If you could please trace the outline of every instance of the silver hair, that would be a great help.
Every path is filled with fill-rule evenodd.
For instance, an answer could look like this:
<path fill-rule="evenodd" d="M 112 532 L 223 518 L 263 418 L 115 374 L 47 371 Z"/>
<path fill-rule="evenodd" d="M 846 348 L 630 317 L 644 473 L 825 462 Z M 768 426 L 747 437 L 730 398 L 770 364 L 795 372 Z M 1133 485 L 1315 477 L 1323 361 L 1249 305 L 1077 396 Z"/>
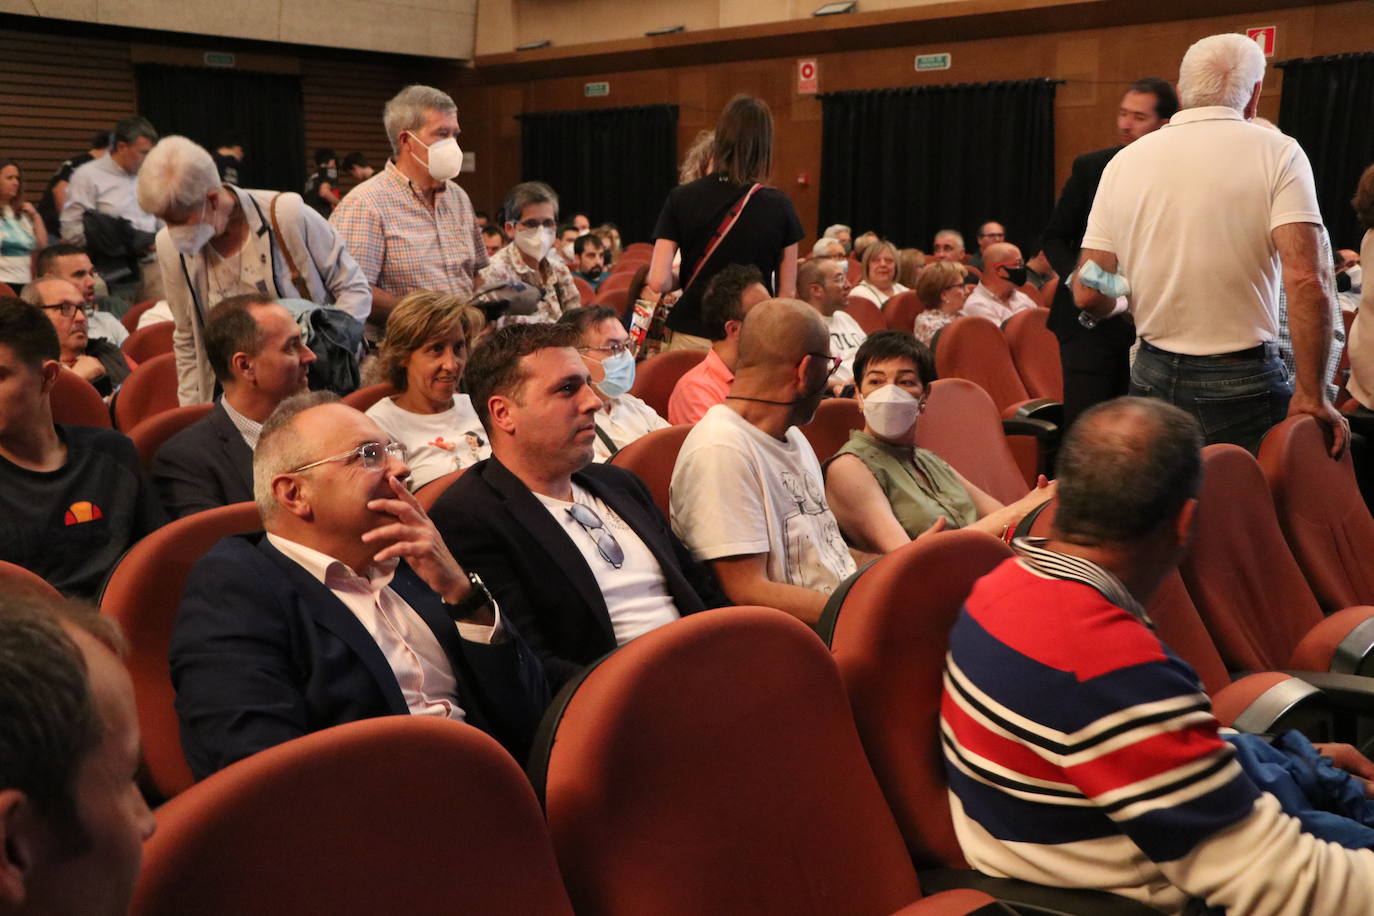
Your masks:
<path fill-rule="evenodd" d="M 839 233 L 843 232 L 852 234 L 852 230 L 849 226 L 842 224 L 835 224 L 826 228 L 823 234 L 824 238 L 837 238 Z"/>
<path fill-rule="evenodd" d="M 1266 63 L 1264 54 L 1255 42 L 1236 32 L 1205 37 L 1190 46 L 1182 59 L 1177 87 L 1182 108 L 1221 106 L 1242 112 L 1250 100 L 1255 84 L 1263 79 Z"/>
<path fill-rule="evenodd" d="M 504 203 L 506 219 L 512 222 L 519 222 L 526 207 L 534 204 L 549 203 L 553 205 L 555 219 L 559 211 L 559 199 L 557 194 L 547 183 L 536 181 L 519 183 L 511 189 Z"/>
<path fill-rule="evenodd" d="M 386 104 L 383 116 L 384 126 L 394 155 L 399 153 L 399 137 L 402 132 L 415 131 L 423 127 L 429 110 L 445 114 L 456 113 L 457 107 L 451 96 L 436 88 L 424 85 L 416 84 L 405 87 Z"/>
<path fill-rule="evenodd" d="M 826 235 L 815 242 L 811 251 L 811 258 L 842 258 L 846 256 L 843 244 L 836 238 Z"/>
<path fill-rule="evenodd" d="M 339 402 L 338 396 L 328 391 L 314 391 L 292 395 L 281 402 L 263 424 L 253 456 L 253 479 L 254 499 L 264 523 L 269 522 L 278 509 L 271 483 L 277 476 L 288 473 L 312 460 L 311 443 L 304 441 L 297 432 L 294 421 L 301 413 L 322 405 Z"/>
<path fill-rule="evenodd" d="M 941 229 L 935 235 L 933 239 L 937 241 L 943 237 L 953 238 L 961 248 L 964 247 L 964 239 L 962 235 L 959 231 L 952 229 Z"/>
<path fill-rule="evenodd" d="M 159 218 L 187 216 L 201 207 L 209 193 L 222 187 L 218 170 L 211 155 L 202 147 L 184 136 L 167 136 L 149 152 L 138 174 L 137 196 L 140 209 Z"/>

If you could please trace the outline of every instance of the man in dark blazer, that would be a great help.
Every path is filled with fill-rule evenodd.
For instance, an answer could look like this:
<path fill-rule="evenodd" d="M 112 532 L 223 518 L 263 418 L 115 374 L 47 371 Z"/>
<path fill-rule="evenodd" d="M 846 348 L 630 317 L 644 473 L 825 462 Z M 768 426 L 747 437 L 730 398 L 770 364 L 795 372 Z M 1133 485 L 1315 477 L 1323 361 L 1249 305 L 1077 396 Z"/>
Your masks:
<path fill-rule="evenodd" d="M 171 642 L 170 661 L 184 753 L 197 779 L 263 749 L 320 729 L 373 716 L 419 714 L 462 720 L 489 733 L 522 762 L 549 695 L 542 669 L 478 578 L 459 566 L 412 495 L 399 481 L 409 474 L 402 453 L 371 420 L 324 392 L 288 398 L 264 427 L 253 465 L 266 532 L 223 539 L 190 573 Z"/>
<path fill-rule="evenodd" d="M 290 312 L 266 295 L 241 295 L 222 300 L 210 313 L 204 334 L 208 360 L 224 393 L 209 414 L 167 441 L 156 453 L 152 469 L 153 482 L 165 509 L 174 518 L 253 498 L 252 455 L 263 423 L 283 399 L 306 389 L 307 368 L 317 358 L 303 342 L 300 329 Z"/>
<path fill-rule="evenodd" d="M 1097 403 L 1127 394 L 1129 386 L 1129 352 L 1135 341 L 1134 325 L 1128 315 L 1113 316 L 1088 329 L 1079 321 L 1080 311 L 1074 304 L 1069 276 L 1076 266 L 1089 214 L 1104 169 L 1120 149 L 1144 135 L 1164 126 L 1178 109 L 1179 101 L 1172 85 L 1162 79 L 1146 78 L 1133 82 L 1121 100 L 1117 122 L 1120 145 L 1077 156 L 1043 236 L 1043 249 L 1055 271 L 1064 278 L 1056 291 L 1047 323 L 1060 342 L 1064 395 L 1064 425 L 1066 429 L 1080 413 Z"/>
<path fill-rule="evenodd" d="M 489 432 L 493 456 L 469 469 L 434 505 L 431 516 L 452 551 L 466 567 L 480 574 L 501 607 L 541 659 L 555 689 L 582 668 L 635 636 L 688 614 L 727 603 L 708 570 L 693 561 L 637 476 L 616 466 L 592 463 L 595 413 L 601 403 L 590 379 L 601 363 L 578 355 L 576 329 L 549 325 L 517 325 L 493 332 L 476 347 L 464 375 L 473 405 Z"/>

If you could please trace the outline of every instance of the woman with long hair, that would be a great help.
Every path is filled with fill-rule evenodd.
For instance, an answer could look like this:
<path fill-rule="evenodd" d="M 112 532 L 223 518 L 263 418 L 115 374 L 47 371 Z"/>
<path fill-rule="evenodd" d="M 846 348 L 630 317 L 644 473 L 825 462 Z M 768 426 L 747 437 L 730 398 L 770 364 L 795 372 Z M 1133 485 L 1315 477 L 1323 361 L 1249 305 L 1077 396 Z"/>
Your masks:
<path fill-rule="evenodd" d="M 9 159 L 0 159 L 0 281 L 12 286 L 16 292 L 32 280 L 32 257 L 35 252 L 47 246 L 48 238 L 46 226 L 31 203 L 22 200 L 22 187 L 21 172 L 16 161 Z"/>

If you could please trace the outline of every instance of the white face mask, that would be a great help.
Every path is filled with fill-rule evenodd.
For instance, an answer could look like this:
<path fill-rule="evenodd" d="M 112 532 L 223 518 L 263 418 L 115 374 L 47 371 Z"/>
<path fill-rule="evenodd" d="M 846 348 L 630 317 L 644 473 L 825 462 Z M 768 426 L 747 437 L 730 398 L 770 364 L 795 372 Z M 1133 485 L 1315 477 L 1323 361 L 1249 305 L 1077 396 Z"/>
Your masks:
<path fill-rule="evenodd" d="M 535 229 L 521 228 L 516 231 L 514 240 L 518 248 L 527 255 L 536 260 L 543 260 L 554 244 L 555 234 L 553 229 L 540 227 Z"/>
<path fill-rule="evenodd" d="M 885 440 L 896 441 L 904 439 L 915 425 L 922 408 L 921 401 L 905 390 L 893 384 L 887 384 L 860 398 L 860 405 L 868 425 L 877 436 Z"/>
<path fill-rule="evenodd" d="M 217 233 L 215 226 L 210 222 L 206 210 L 208 204 L 203 205 L 200 222 L 178 226 L 168 226 L 167 229 L 173 245 L 180 254 L 186 257 L 195 257 Z"/>
<path fill-rule="evenodd" d="M 437 141 L 428 147 L 411 132 L 411 139 L 419 145 L 426 148 L 428 152 L 428 163 L 423 163 L 412 151 L 411 155 L 419 162 L 426 165 L 431 177 L 437 181 L 445 181 L 454 178 L 461 170 L 464 157 L 456 139 L 452 137 Z"/>

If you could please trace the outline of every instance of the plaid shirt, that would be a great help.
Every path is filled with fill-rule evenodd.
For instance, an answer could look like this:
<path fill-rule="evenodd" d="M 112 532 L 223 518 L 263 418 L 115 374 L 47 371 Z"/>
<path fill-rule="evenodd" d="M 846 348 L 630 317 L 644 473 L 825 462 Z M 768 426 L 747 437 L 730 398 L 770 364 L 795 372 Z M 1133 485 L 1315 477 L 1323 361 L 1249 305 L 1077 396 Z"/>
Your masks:
<path fill-rule="evenodd" d="M 447 181 L 435 192 L 433 209 L 427 206 L 420 190 L 389 160 L 384 170 L 353 189 L 336 208 L 330 220 L 370 284 L 398 297 L 420 289 L 462 294 L 472 293 L 474 277 L 488 262 L 469 196 L 455 182 Z"/>
<path fill-rule="evenodd" d="M 484 287 L 503 282 L 517 282 L 536 287 L 542 287 L 542 298 L 536 313 L 526 316 L 512 316 L 502 319 L 502 323 L 526 323 L 555 322 L 565 312 L 581 305 L 580 296 L 568 267 L 550 254 L 542 261 L 548 275 L 547 282 L 542 281 L 538 271 L 528 266 L 517 246 L 512 242 L 496 252 L 492 257 L 489 265 L 481 271 L 480 286 Z"/>
<path fill-rule="evenodd" d="M 1333 338 L 1329 351 L 1323 379 L 1326 383 L 1329 398 L 1334 403 L 1339 393 L 1339 387 L 1344 384 L 1345 378 L 1337 378 L 1338 369 L 1346 343 L 1346 335 L 1342 312 L 1338 297 L 1333 295 L 1331 299 L 1332 307 L 1332 332 Z M 1278 301 L 1279 325 L 1277 341 L 1281 357 L 1286 365 L 1291 383 L 1296 383 L 1296 364 L 1289 326 L 1286 292 L 1281 281 Z M 1319 257 L 1327 264 L 1333 263 L 1333 254 L 1327 230 L 1322 226 L 1320 233 L 1320 244 Z"/>

